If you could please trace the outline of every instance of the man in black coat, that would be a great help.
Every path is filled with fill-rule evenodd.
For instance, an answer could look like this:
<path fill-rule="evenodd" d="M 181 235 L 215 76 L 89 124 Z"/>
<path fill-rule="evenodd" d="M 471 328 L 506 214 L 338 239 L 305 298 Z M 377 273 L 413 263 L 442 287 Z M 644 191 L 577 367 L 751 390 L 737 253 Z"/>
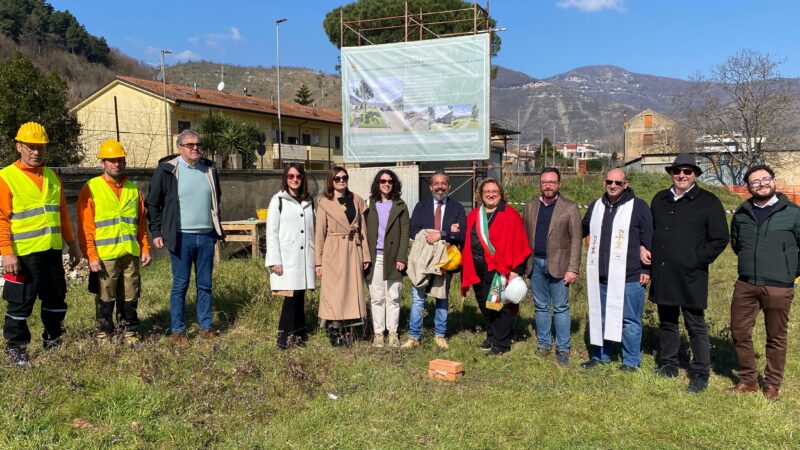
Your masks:
<path fill-rule="evenodd" d="M 678 377 L 678 356 L 680 341 L 678 322 L 681 310 L 689 336 L 692 353 L 692 359 L 689 369 L 690 382 L 687 390 L 691 393 L 703 392 L 707 387 L 710 373 L 710 347 L 704 311 L 707 307 L 708 283 L 708 267 L 721 253 L 728 243 L 729 235 L 725 213 L 719 198 L 696 185 L 696 179 L 702 172 L 692 155 L 683 153 L 677 156 L 672 165 L 665 169 L 672 175 L 673 186 L 656 194 L 651 203 L 654 226 L 652 253 L 642 249 L 642 259 L 645 264 L 652 264 L 652 281 L 649 299 L 658 305 L 661 367 L 658 374 L 669 377 Z"/>

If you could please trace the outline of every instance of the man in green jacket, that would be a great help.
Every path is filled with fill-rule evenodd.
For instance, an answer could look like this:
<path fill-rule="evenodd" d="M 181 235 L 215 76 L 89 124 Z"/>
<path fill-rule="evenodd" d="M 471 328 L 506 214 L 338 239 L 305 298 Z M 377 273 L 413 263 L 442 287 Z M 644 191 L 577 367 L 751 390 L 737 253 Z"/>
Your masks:
<path fill-rule="evenodd" d="M 731 308 L 731 331 L 739 364 L 739 383 L 727 389 L 726 393 L 758 392 L 758 371 L 754 355 L 752 332 L 759 309 L 764 311 L 766 331 L 766 366 L 764 376 L 763 395 L 769 400 L 777 400 L 783 376 L 787 346 L 787 328 L 791 304 L 794 293 L 794 280 L 800 273 L 800 208 L 788 200 L 786 196 L 776 192 L 774 171 L 766 165 L 757 165 L 749 169 L 745 175 L 745 181 L 752 198 L 742 203 L 734 214 L 731 225 L 731 242 L 733 250 L 738 255 L 738 269 L 739 277 L 735 285 Z"/>

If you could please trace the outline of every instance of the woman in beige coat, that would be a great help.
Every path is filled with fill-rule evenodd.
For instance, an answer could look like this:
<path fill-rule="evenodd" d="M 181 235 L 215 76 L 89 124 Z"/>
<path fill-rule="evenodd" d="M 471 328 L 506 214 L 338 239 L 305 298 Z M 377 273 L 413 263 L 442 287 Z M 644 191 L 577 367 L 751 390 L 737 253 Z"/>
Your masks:
<path fill-rule="evenodd" d="M 315 227 L 316 273 L 321 279 L 319 315 L 328 325 L 328 334 L 332 345 L 336 347 L 352 343 L 352 333 L 344 330 L 352 331 L 352 327 L 363 324 L 367 314 L 366 309 L 363 271 L 370 265 L 370 254 L 365 238 L 366 233 L 364 218 L 364 213 L 367 207 L 364 199 L 349 191 L 347 183 L 349 179 L 346 169 L 335 166 L 328 174 L 325 191 L 319 201 Z"/>

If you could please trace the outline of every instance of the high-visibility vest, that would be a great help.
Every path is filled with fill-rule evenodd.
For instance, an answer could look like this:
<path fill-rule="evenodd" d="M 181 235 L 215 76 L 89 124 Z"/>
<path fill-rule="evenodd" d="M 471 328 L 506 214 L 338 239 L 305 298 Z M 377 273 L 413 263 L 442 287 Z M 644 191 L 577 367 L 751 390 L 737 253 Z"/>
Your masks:
<path fill-rule="evenodd" d="M 140 256 L 140 248 L 137 238 L 139 199 L 139 190 L 133 182 L 126 180 L 123 184 L 119 198 L 115 194 L 102 175 L 91 179 L 88 183 L 95 206 L 95 243 L 100 259 L 107 260 L 118 258 L 127 255 Z"/>
<path fill-rule="evenodd" d="M 12 164 L 0 170 L 0 176 L 6 183 L 12 195 L 12 212 L 10 216 L 12 245 L 14 255 L 21 256 L 52 249 L 61 250 L 63 245 L 61 231 L 60 205 L 61 195 L 61 182 L 51 169 L 43 167 L 42 171 L 43 181 L 41 190 L 20 168 Z"/>

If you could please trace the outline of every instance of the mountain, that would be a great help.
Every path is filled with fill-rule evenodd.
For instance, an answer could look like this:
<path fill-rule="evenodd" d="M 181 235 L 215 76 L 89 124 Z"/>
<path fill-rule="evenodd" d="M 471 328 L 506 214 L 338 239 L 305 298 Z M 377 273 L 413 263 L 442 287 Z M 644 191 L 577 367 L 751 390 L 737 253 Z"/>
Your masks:
<path fill-rule="evenodd" d="M 247 87 L 247 94 L 264 98 L 277 97 L 277 70 L 273 67 L 249 67 L 200 61 L 183 63 L 167 67 L 167 82 L 191 86 L 196 82 L 200 88 L 215 89 L 224 78 L 225 86 L 224 91 L 241 95 Z M 303 83 L 307 84 L 317 107 L 341 109 L 341 85 L 339 76 L 324 73 L 305 68 L 281 66 L 281 100 L 286 103 L 294 100 L 295 94 Z"/>
<path fill-rule="evenodd" d="M 639 110 L 650 108 L 663 113 L 668 113 L 677 108 L 673 103 L 673 98 L 683 95 L 693 82 L 679 79 L 634 73 L 619 67 L 608 65 L 581 67 L 543 80 L 560 87 L 596 98 L 623 104 L 635 106 Z"/>
<path fill-rule="evenodd" d="M 524 143 L 538 143 L 542 134 L 552 140 L 555 125 L 555 141 L 586 139 L 595 140 L 603 138 L 613 132 L 621 132 L 625 111 L 631 116 L 638 112 L 638 108 L 618 102 L 566 88 L 547 80 L 538 80 L 523 73 L 504 68 L 499 66 L 497 76 L 493 82 L 491 96 L 492 116 L 509 121 L 515 127 L 519 116 L 519 126 L 522 133 L 520 141 Z"/>

